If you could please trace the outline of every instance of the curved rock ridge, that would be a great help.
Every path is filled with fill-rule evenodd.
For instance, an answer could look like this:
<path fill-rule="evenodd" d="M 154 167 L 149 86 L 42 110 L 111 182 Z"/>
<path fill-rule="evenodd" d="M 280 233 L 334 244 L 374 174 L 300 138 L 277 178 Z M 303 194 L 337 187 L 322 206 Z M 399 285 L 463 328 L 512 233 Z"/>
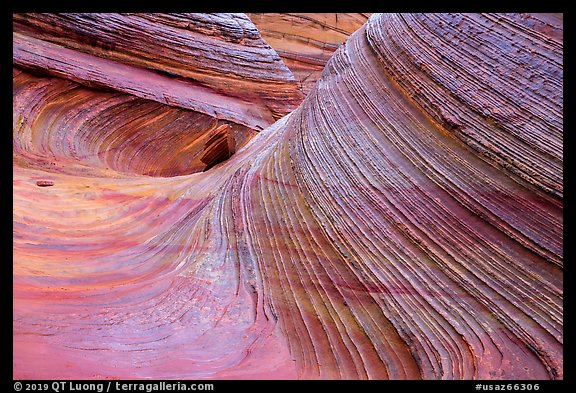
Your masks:
<path fill-rule="evenodd" d="M 59 78 L 40 77 L 15 69 L 13 73 L 14 163 L 20 166 L 85 176 L 119 176 L 118 172 L 154 176 L 170 177 L 200 172 L 228 158 L 239 148 L 245 145 L 257 132 L 247 127 L 196 112 L 172 107 L 126 94 L 99 91 Z M 217 135 L 225 135 L 228 142 L 225 147 L 209 143 Z"/>
<path fill-rule="evenodd" d="M 378 20 L 379 26 L 369 25 L 368 36 L 382 57 L 384 66 L 417 103 L 439 120 L 469 146 L 491 161 L 552 195 L 563 197 L 562 143 L 563 97 L 562 91 L 563 71 L 562 15 L 495 14 L 429 14 L 425 15 L 392 15 Z"/>
<path fill-rule="evenodd" d="M 366 22 L 370 14 L 354 13 L 249 13 L 248 16 L 260 31 L 262 36 L 276 51 L 280 56 L 299 82 L 304 93 L 308 94 L 318 80 L 325 65 L 334 52 L 349 36 Z"/>
<path fill-rule="evenodd" d="M 540 94 L 547 99 L 526 99 L 517 107 L 516 97 L 503 93 L 499 98 L 502 109 L 521 117 L 531 112 L 530 122 L 517 122 L 509 137 L 505 119 L 477 115 L 481 95 L 458 101 L 447 92 L 447 76 L 428 79 L 426 68 L 407 74 L 398 71 L 431 54 L 425 43 L 458 30 L 446 20 L 478 20 L 492 15 L 374 15 L 334 53 L 314 88 L 297 109 L 258 134 L 232 157 L 205 172 L 176 177 L 153 178 L 127 174 L 85 176 L 14 163 L 14 378 L 59 379 L 82 378 L 483 379 L 563 379 L 563 199 L 554 157 L 562 130 L 541 129 L 542 138 L 526 144 L 534 124 L 544 124 L 542 105 L 563 104 L 543 86 L 555 86 L 563 64 L 551 60 L 550 47 L 562 53 L 561 26 L 553 15 L 503 16 L 494 23 L 473 25 L 477 35 L 462 35 L 433 48 L 439 59 L 465 47 L 460 39 L 490 38 L 482 46 L 492 50 L 521 30 L 536 60 L 525 64 L 526 72 L 545 76 L 542 85 L 516 75 L 513 51 L 467 65 L 477 70 L 463 77 L 465 65 L 448 69 L 463 80 L 455 92 L 477 89 L 490 98 L 508 72 L 529 96 Z M 538 179 L 502 164 L 505 157 L 551 165 Z M 421 48 L 421 54 L 397 52 L 393 58 L 389 47 L 402 37 L 403 48 Z M 217 125 L 210 145 L 225 146 L 228 142 L 221 132 L 227 125 Z M 461 128 L 478 134 L 477 139 L 463 138 Z M 530 158 L 517 157 L 516 146 L 523 146 Z M 517 141 L 504 152 L 498 149 L 512 139 Z M 458 113 L 458 128 L 446 120 Z M 417 97 L 414 85 L 427 89 Z M 493 143 L 478 147 L 480 137 Z M 52 186 L 38 186 L 36 181 L 51 182 Z"/>
<path fill-rule="evenodd" d="M 297 107 L 303 96 L 292 74 L 277 54 L 262 38 L 250 19 L 245 14 L 13 14 L 13 59 L 17 66 L 36 70 L 40 69 L 90 86 L 102 86 L 158 102 L 196 111 L 260 130 Z"/>

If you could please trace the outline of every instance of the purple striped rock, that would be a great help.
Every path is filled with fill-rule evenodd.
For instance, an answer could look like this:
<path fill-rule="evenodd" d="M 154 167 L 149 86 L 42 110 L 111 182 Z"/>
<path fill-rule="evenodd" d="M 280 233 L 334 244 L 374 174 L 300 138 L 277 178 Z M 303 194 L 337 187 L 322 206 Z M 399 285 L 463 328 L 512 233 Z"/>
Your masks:
<path fill-rule="evenodd" d="M 245 15 L 42 15 L 14 15 L 13 324 L 13 377 L 19 379 L 559 379 L 563 379 L 563 16 L 548 14 L 374 14 L 336 50 L 303 101 L 294 76 Z M 38 187 L 36 183 L 49 180 L 56 187 Z"/>

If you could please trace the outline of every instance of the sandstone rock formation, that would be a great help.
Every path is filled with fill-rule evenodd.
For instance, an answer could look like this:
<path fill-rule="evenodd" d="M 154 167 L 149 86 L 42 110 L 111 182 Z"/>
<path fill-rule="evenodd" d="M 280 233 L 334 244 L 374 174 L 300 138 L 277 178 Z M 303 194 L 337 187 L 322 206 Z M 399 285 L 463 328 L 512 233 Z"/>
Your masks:
<path fill-rule="evenodd" d="M 248 15 L 260 31 L 263 37 L 277 52 L 300 83 L 303 91 L 306 95 L 311 90 L 319 78 L 324 66 L 334 52 L 349 36 L 366 22 L 369 14 L 331 13 L 291 13 L 287 14 L 277 13 L 253 13 Z"/>
<path fill-rule="evenodd" d="M 544 379 L 563 379 L 563 241 L 562 132 L 563 31 L 561 15 L 375 14 L 336 51 L 302 104 L 248 141 L 253 124 L 236 117 L 217 121 L 197 107 L 193 113 L 132 92 L 100 91 L 63 79 L 39 77 L 19 67 L 51 69 L 55 64 L 42 48 L 57 42 L 80 52 L 82 39 L 51 32 L 41 37 L 15 32 L 14 111 L 14 378 L 105 378 Z M 202 134 L 208 149 L 186 156 L 193 131 Z M 144 86 L 138 74 L 126 74 L 119 85 Z M 67 29 L 84 31 L 84 17 L 75 16 Z M 126 54 L 128 64 L 136 64 L 143 51 Z M 85 83 L 77 74 L 58 71 L 54 74 Z M 197 163 L 210 169 L 192 174 L 186 168 Z M 71 62 L 61 49 L 45 50 Z M 41 22 L 55 17 L 43 15 L 31 18 Z M 115 63 L 128 48 L 118 48 Z M 212 164 L 232 153 L 224 163 Z"/>
<path fill-rule="evenodd" d="M 279 57 L 261 37 L 258 31 L 247 16 L 242 14 L 14 14 L 14 64 L 28 69 L 41 70 L 90 86 L 102 86 L 150 100 L 199 112 L 261 130 L 295 108 L 301 101 L 302 95 L 292 74 Z"/>
<path fill-rule="evenodd" d="M 245 145 L 257 132 L 245 126 L 212 117 L 202 113 L 169 106 L 153 101 L 115 92 L 94 90 L 64 79 L 49 77 L 38 77 L 16 68 L 13 73 L 14 109 L 14 162 L 23 167 L 42 168 L 46 171 L 91 176 L 114 176 L 116 172 L 154 176 L 178 176 L 201 171 L 229 157 L 236 149 Z M 229 137 L 231 147 L 215 145 L 209 141 L 224 131 Z M 204 157 L 213 157 L 211 162 Z"/>

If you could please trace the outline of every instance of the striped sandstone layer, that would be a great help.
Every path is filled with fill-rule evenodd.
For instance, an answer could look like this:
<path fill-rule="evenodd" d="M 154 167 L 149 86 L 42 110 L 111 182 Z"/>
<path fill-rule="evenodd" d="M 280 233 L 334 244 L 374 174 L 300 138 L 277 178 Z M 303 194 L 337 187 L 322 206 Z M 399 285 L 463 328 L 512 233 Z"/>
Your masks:
<path fill-rule="evenodd" d="M 90 86 L 104 87 L 168 105 L 192 110 L 259 130 L 264 128 L 291 111 L 301 102 L 303 96 L 292 74 L 277 54 L 261 37 L 253 23 L 243 14 L 13 14 L 13 52 L 14 64 L 22 68 L 42 71 Z"/>
<path fill-rule="evenodd" d="M 563 351 L 562 17 L 554 15 L 374 15 L 333 54 L 316 85 L 298 108 L 258 134 L 228 160 L 204 172 L 174 177 L 148 177 L 134 171 L 102 172 L 91 162 L 90 177 L 78 172 L 37 167 L 21 151 L 41 151 L 35 137 L 14 152 L 14 378 L 311 378 L 350 379 L 563 379 Z M 39 140 L 53 120 L 15 116 L 15 132 L 30 127 Z M 15 73 L 16 86 L 28 86 L 27 75 Z M 227 145 L 218 130 L 209 145 Z M 66 152 L 70 145 L 49 142 Z M 36 181 L 53 183 L 39 188 Z"/>
<path fill-rule="evenodd" d="M 352 14 L 346 13 L 253 13 L 247 14 L 254 23 L 261 33 L 263 38 L 273 47 L 294 75 L 300 84 L 304 93 L 308 94 L 318 80 L 325 65 L 334 52 L 349 36 L 366 22 L 370 14 L 356 13 Z"/>
<path fill-rule="evenodd" d="M 117 172 L 122 173 L 168 177 L 200 172 L 230 157 L 236 149 L 245 145 L 257 132 L 241 125 L 212 117 L 202 113 L 169 106 L 131 95 L 100 91 L 88 88 L 71 81 L 52 77 L 38 77 L 15 68 L 13 72 L 14 110 L 14 163 L 19 166 L 84 176 L 117 176 Z M 211 138 L 224 134 L 230 141 L 230 147 L 211 143 Z"/>

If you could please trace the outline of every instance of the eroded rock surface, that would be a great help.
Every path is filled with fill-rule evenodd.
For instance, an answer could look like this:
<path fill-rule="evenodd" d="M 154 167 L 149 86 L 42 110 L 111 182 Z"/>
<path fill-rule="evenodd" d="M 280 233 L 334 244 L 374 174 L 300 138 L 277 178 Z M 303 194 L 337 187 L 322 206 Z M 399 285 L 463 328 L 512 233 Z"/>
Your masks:
<path fill-rule="evenodd" d="M 300 84 L 303 92 L 307 95 L 318 80 L 325 65 L 336 49 L 354 32 L 366 22 L 370 14 L 364 13 L 253 13 L 247 14 L 260 31 L 263 37 L 278 53 Z"/>
<path fill-rule="evenodd" d="M 150 100 L 199 112 L 261 130 L 292 110 L 301 102 L 302 94 L 292 74 L 277 54 L 260 36 L 259 32 L 245 14 L 14 14 L 14 63 L 19 67 L 43 71 L 91 86 L 102 86 Z"/>
<path fill-rule="evenodd" d="M 81 105 L 85 89 L 63 80 L 36 87 L 29 74 L 15 70 L 14 237 L 14 378 L 131 378 L 555 379 L 563 377 L 563 360 L 562 17 L 553 15 L 414 15 L 375 14 L 335 52 L 301 106 L 255 136 L 226 161 L 203 172 L 174 177 L 145 177 L 155 166 L 147 161 L 146 143 L 135 153 L 129 139 L 123 139 L 118 152 L 82 162 L 79 153 L 111 143 L 133 105 L 149 105 L 151 113 L 142 119 L 152 134 L 171 135 L 174 120 L 162 125 L 164 117 L 177 116 L 150 101 L 99 91 L 102 112 L 112 126 L 102 128 L 102 140 L 72 125 L 99 110 Z M 183 114 L 178 121 L 214 129 L 208 145 L 217 146 L 212 156 L 197 156 L 200 163 L 229 150 L 229 124 Z M 64 100 L 69 110 L 52 110 L 48 104 L 58 102 Z M 168 137 L 177 152 L 189 143 Z M 133 134 L 136 141 L 146 140 L 144 130 Z M 159 172 L 170 155 L 155 161 Z M 117 169 L 102 169 L 101 162 L 113 162 Z M 59 170 L 50 168 L 47 157 L 52 155 Z M 150 138 L 149 144 L 160 150 L 164 145 Z M 37 187 L 37 181 L 53 182 L 51 187 Z M 58 85 L 65 96 L 50 94 Z"/>

